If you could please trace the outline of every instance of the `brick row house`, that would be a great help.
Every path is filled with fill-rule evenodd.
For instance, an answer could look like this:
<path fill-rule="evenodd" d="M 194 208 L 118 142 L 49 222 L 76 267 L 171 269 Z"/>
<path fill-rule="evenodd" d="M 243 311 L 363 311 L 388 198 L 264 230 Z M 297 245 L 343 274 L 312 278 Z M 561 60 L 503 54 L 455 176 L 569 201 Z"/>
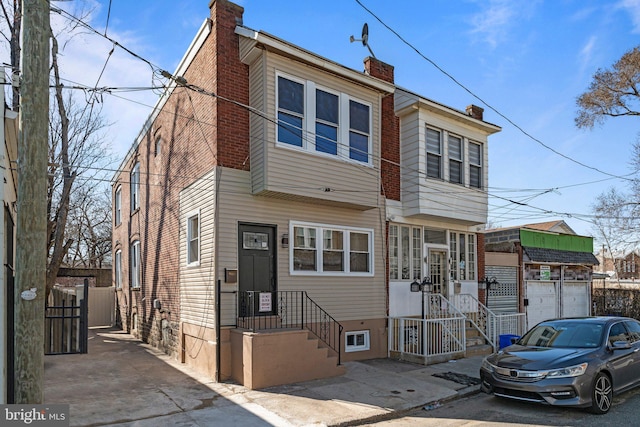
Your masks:
<path fill-rule="evenodd" d="M 453 292 L 455 285 L 477 295 L 478 259 L 475 229 L 487 221 L 487 138 L 501 128 L 483 121 L 481 108 L 473 106 L 461 112 L 395 86 L 392 67 L 374 58 L 365 59 L 363 72 L 350 69 L 264 32 L 252 30 L 242 23 L 243 8 L 226 0 L 212 0 L 210 18 L 205 21 L 172 77 L 172 84 L 149 117 L 113 179 L 114 220 L 113 247 L 118 319 L 123 328 L 218 380 L 232 379 L 253 388 L 342 374 L 342 361 L 387 357 L 387 316 L 420 312 L 420 304 L 408 287 L 412 280 L 429 275 L 442 293 Z"/>

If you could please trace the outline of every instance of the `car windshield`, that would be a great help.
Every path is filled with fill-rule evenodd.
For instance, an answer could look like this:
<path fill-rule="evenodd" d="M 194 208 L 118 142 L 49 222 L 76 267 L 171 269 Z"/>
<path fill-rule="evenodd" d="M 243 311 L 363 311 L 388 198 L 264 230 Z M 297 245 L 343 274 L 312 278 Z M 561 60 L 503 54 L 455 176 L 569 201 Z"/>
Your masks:
<path fill-rule="evenodd" d="M 596 323 L 590 323 L 582 321 L 560 321 L 556 322 L 545 322 L 538 325 L 525 334 L 517 343 L 526 346 L 561 348 L 594 348 L 599 346 L 602 340 L 603 330 L 603 325 Z"/>

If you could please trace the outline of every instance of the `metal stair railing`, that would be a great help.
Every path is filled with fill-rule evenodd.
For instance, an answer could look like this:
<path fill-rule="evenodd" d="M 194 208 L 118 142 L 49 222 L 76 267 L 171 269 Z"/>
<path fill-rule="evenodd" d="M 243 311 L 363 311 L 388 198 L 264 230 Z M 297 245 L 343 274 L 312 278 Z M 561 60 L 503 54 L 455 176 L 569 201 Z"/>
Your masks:
<path fill-rule="evenodd" d="M 453 300 L 454 305 L 464 314 L 467 319 L 484 337 L 493 347 L 495 352 L 499 345 L 499 336 L 507 332 L 513 334 L 522 335 L 524 314 L 523 313 L 509 314 L 496 314 L 482 303 L 475 297 L 469 294 L 455 294 Z"/>
<path fill-rule="evenodd" d="M 242 327 L 254 332 L 260 330 L 287 329 L 306 329 L 319 339 L 337 354 L 339 366 L 341 362 L 342 334 L 344 327 L 325 310 L 309 297 L 306 291 L 281 291 L 271 292 L 243 291 L 238 294 L 238 322 L 237 327 Z"/>

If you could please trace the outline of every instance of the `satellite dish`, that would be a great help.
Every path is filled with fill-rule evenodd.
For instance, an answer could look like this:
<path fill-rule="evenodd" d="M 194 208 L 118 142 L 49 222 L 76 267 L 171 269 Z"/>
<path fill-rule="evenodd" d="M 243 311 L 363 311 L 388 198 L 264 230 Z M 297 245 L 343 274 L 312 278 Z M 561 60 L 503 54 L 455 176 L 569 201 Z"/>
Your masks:
<path fill-rule="evenodd" d="M 366 23 L 364 23 L 362 30 L 362 42 L 363 46 L 367 46 L 368 48 L 368 24 Z"/>
<path fill-rule="evenodd" d="M 375 55 L 370 47 L 368 43 L 368 25 L 366 22 L 363 26 L 361 35 L 361 39 L 355 39 L 353 35 L 350 36 L 350 42 L 352 43 L 356 41 L 361 41 L 363 45 L 364 46 L 368 49 L 372 57 L 375 58 Z"/>

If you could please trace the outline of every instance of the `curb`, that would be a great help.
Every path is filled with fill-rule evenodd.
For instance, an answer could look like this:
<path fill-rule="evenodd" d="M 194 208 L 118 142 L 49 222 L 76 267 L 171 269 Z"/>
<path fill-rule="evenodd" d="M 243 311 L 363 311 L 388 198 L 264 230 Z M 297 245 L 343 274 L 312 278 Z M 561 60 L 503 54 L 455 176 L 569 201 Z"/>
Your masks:
<path fill-rule="evenodd" d="M 387 413 L 356 420 L 346 421 L 334 424 L 328 424 L 328 427 L 344 427 L 357 426 L 365 424 L 378 422 L 396 419 L 404 416 L 419 409 L 430 410 L 436 409 L 443 404 L 481 393 L 480 385 L 471 385 L 459 390 L 453 395 L 449 397 L 433 401 L 430 401 L 420 405 Z M 433 406 L 431 409 L 425 409 L 429 406 Z"/>

